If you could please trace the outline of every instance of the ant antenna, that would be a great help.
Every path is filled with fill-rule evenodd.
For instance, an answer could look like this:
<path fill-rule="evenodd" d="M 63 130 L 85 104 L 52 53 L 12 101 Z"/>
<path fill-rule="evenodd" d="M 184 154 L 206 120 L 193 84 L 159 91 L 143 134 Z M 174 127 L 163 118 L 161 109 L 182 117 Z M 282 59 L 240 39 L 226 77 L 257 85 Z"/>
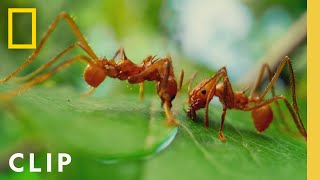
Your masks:
<path fill-rule="evenodd" d="M 193 81 L 197 75 L 197 72 L 195 72 L 191 77 L 189 81 L 188 88 L 188 95 L 190 93 Z"/>

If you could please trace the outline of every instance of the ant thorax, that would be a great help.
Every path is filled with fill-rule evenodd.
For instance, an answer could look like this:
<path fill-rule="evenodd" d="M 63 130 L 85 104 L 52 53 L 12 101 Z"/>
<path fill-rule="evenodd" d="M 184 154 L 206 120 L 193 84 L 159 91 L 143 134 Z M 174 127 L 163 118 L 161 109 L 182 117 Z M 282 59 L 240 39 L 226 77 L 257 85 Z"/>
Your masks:
<path fill-rule="evenodd" d="M 223 83 L 219 83 L 216 87 L 216 91 L 215 96 L 217 96 L 219 99 L 221 103 L 225 103 L 229 109 L 243 109 L 243 108 L 248 106 L 248 101 L 249 103 L 248 96 L 242 91 L 237 91 L 233 92 L 231 88 L 230 90 L 229 87 L 226 91 Z"/>
<path fill-rule="evenodd" d="M 234 92 L 234 105 L 236 109 L 242 109 L 246 107 L 248 107 L 249 103 L 248 96 L 241 91 L 236 91 L 238 92 Z"/>
<path fill-rule="evenodd" d="M 119 71 L 118 79 L 119 78 L 121 80 L 126 80 L 130 77 L 138 74 L 142 72 L 145 68 L 143 65 L 144 64 L 134 64 L 132 61 L 128 59 L 124 59 L 119 61 L 116 67 Z"/>

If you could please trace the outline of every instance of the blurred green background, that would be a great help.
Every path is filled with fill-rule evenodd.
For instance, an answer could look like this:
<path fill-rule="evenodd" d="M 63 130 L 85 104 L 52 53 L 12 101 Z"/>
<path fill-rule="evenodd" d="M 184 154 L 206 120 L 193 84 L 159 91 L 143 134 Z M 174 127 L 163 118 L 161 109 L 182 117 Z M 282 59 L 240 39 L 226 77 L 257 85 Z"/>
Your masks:
<path fill-rule="evenodd" d="M 0 143 L 0 165 L 6 164 L 6 155 L 17 147 L 34 147 L 39 154 L 38 166 L 45 167 L 45 152 L 74 151 L 72 166 L 64 173 L 13 173 L 9 168 L 1 168 L 0 179 L 68 179 L 72 178 L 147 179 L 271 179 L 306 179 L 306 145 L 299 136 L 288 112 L 282 107 L 291 127 L 295 132 L 294 136 L 280 130 L 273 125 L 263 134 L 256 134 L 248 113 L 229 111 L 226 126 L 227 143 L 220 143 L 217 138 L 217 128 L 222 107 L 214 99 L 212 103 L 211 127 L 208 132 L 202 125 L 203 111 L 197 123 L 191 123 L 183 113 L 183 99 L 187 99 L 185 90 L 181 99 L 175 100 L 178 111 L 177 119 L 181 120 L 182 124 L 176 137 L 168 148 L 151 158 L 145 159 L 146 154 L 153 154 L 156 142 L 150 152 L 145 152 L 139 148 L 144 146 L 140 140 L 149 136 L 148 130 L 149 108 L 156 101 L 156 125 L 160 130 L 155 133 L 156 141 L 162 143 L 172 129 L 162 126 L 162 112 L 155 91 L 154 82 L 147 82 L 146 87 L 147 98 L 145 102 L 138 101 L 138 85 L 131 85 L 126 82 L 108 78 L 101 85 L 93 96 L 87 99 L 80 99 L 76 96 L 89 89 L 81 75 L 86 64 L 77 63 L 69 68 L 58 73 L 54 77 L 29 91 L 12 103 L 13 108 L 6 102 L 1 102 Z M 195 84 L 203 79 L 210 77 L 219 67 L 226 66 L 234 89 L 242 89 L 252 84 L 256 77 L 256 72 L 264 61 L 272 65 L 274 71 L 284 54 L 291 57 L 296 78 L 298 102 L 303 120 L 306 128 L 306 84 L 306 21 L 303 20 L 307 5 L 306 0 L 223 0 L 186 1 L 164 0 L 150 0 L 66 1 L 6 0 L 0 2 L 0 74 L 2 78 L 15 69 L 31 54 L 33 50 L 7 50 L 7 8 L 22 7 L 37 7 L 37 42 L 39 42 L 53 20 L 62 10 L 70 13 L 98 57 L 105 56 L 110 59 L 119 47 L 123 47 L 128 57 L 137 63 L 148 55 L 157 55 L 162 58 L 169 52 L 172 57 L 176 76 L 183 68 L 188 79 L 195 71 L 199 72 Z M 19 76 L 28 74 L 71 44 L 78 40 L 65 22 L 61 21 L 42 50 L 38 58 L 23 71 Z M 31 26 L 31 16 L 23 16 L 19 14 L 14 16 L 14 43 L 30 43 Z M 276 93 L 290 97 L 289 73 L 286 67 L 276 85 Z M 101 157 L 115 156 L 123 160 L 115 163 L 100 163 Z M 0 84 L 1 92 L 8 91 L 17 84 L 8 82 L 9 85 Z M 75 49 L 62 59 L 66 59 L 84 53 L 79 49 Z M 118 119 L 131 119 L 121 110 L 126 108 L 132 119 L 129 123 L 122 121 L 115 123 Z M 138 158 L 129 158 L 121 153 L 136 154 Z M 62 97 L 66 97 L 72 101 L 72 105 L 68 104 Z M 139 124 L 136 119 L 146 119 Z M 69 140 L 60 142 L 64 137 Z M 44 144 L 45 148 L 36 148 Z M 39 139 L 46 142 L 38 143 Z M 65 119 L 72 119 L 66 123 Z M 91 118 L 89 122 L 84 119 Z"/>

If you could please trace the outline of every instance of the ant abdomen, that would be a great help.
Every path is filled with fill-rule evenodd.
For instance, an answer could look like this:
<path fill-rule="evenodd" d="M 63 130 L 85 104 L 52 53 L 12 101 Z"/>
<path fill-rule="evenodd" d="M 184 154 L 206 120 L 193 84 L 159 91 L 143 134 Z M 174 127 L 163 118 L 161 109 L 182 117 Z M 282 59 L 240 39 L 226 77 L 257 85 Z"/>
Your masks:
<path fill-rule="evenodd" d="M 254 122 L 255 127 L 259 133 L 260 132 L 261 132 L 268 128 L 273 119 L 273 113 L 271 107 L 268 105 L 267 105 L 260 108 L 253 110 L 252 109 L 251 115 Z"/>
<path fill-rule="evenodd" d="M 96 88 L 97 87 L 103 82 L 107 75 L 106 72 L 106 70 L 97 66 L 94 64 L 88 64 L 84 71 L 84 73 L 83 75 L 86 82 L 91 86 Z"/>

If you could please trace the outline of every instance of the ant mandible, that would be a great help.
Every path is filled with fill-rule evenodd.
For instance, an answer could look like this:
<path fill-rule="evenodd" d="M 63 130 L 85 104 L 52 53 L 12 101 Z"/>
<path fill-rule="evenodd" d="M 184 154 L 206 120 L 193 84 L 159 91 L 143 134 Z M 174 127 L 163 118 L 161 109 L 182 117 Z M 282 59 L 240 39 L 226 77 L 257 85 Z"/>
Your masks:
<path fill-rule="evenodd" d="M 205 125 L 208 129 L 209 125 L 208 108 L 209 104 L 213 97 L 218 97 L 223 106 L 223 110 L 218 134 L 220 140 L 224 141 L 226 140 L 222 132 L 227 109 L 235 109 L 245 111 L 251 111 L 251 115 L 256 129 L 259 132 L 266 130 L 269 126 L 273 119 L 273 112 L 270 106 L 272 102 L 278 103 L 278 100 L 283 100 L 291 115 L 297 128 L 302 136 L 307 140 L 307 133 L 302 122 L 296 100 L 295 85 L 295 80 L 291 60 L 286 56 L 281 62 L 276 72 L 272 78 L 271 68 L 266 64 L 262 66 L 259 77 L 249 96 L 246 95 L 244 91 L 233 91 L 231 84 L 229 80 L 226 68 L 222 67 L 218 72 L 209 79 L 204 80 L 200 83 L 190 92 L 190 83 L 189 86 L 189 109 L 186 111 L 188 116 L 194 121 L 196 117 L 196 111 L 202 108 L 205 108 Z M 287 63 L 289 67 L 293 108 L 287 99 L 283 95 L 275 96 L 274 85 L 280 74 Z M 261 83 L 263 75 L 266 69 L 268 73 L 270 82 L 261 95 L 257 95 L 255 92 L 257 88 Z M 272 94 L 272 98 L 265 100 L 264 98 L 271 88 Z"/>
<path fill-rule="evenodd" d="M 75 62 L 79 61 L 83 61 L 88 64 L 84 71 L 83 75 L 86 82 L 93 88 L 88 94 L 90 94 L 103 82 L 106 77 L 117 78 L 121 80 L 127 80 L 130 84 L 140 83 L 140 96 L 143 100 L 143 92 L 144 88 L 143 84 L 145 80 L 152 81 L 156 81 L 157 92 L 162 101 L 167 119 L 166 123 L 169 125 L 176 125 L 178 124 L 174 119 L 170 111 L 172 106 L 172 102 L 181 86 L 183 79 L 183 71 L 181 71 L 179 87 L 174 76 L 171 57 L 168 54 L 166 58 L 157 59 L 153 56 L 149 56 L 143 60 L 140 64 L 135 64 L 130 60 L 127 57 L 122 47 L 116 52 L 113 58 L 109 60 L 104 57 L 98 58 L 85 39 L 77 26 L 68 13 L 62 11 L 54 20 L 37 47 L 24 63 L 6 77 L 0 80 L 0 83 L 6 82 L 12 78 L 30 63 L 35 60 L 43 46 L 61 19 L 65 20 L 71 28 L 73 32 L 77 37 L 79 41 L 69 46 L 48 62 L 44 64 L 28 75 L 24 77 L 16 77 L 15 80 L 22 81 L 20 80 L 26 81 L 34 77 L 34 78 L 15 90 L 10 92 L 5 96 L 13 96 L 29 88 L 46 80 L 60 70 L 69 66 Z M 79 47 L 85 51 L 88 56 L 83 55 L 79 55 L 65 61 L 54 68 L 50 71 L 36 77 L 36 75 L 53 65 L 56 61 L 75 47 Z M 115 60 L 118 55 L 120 60 L 116 61 Z"/>

